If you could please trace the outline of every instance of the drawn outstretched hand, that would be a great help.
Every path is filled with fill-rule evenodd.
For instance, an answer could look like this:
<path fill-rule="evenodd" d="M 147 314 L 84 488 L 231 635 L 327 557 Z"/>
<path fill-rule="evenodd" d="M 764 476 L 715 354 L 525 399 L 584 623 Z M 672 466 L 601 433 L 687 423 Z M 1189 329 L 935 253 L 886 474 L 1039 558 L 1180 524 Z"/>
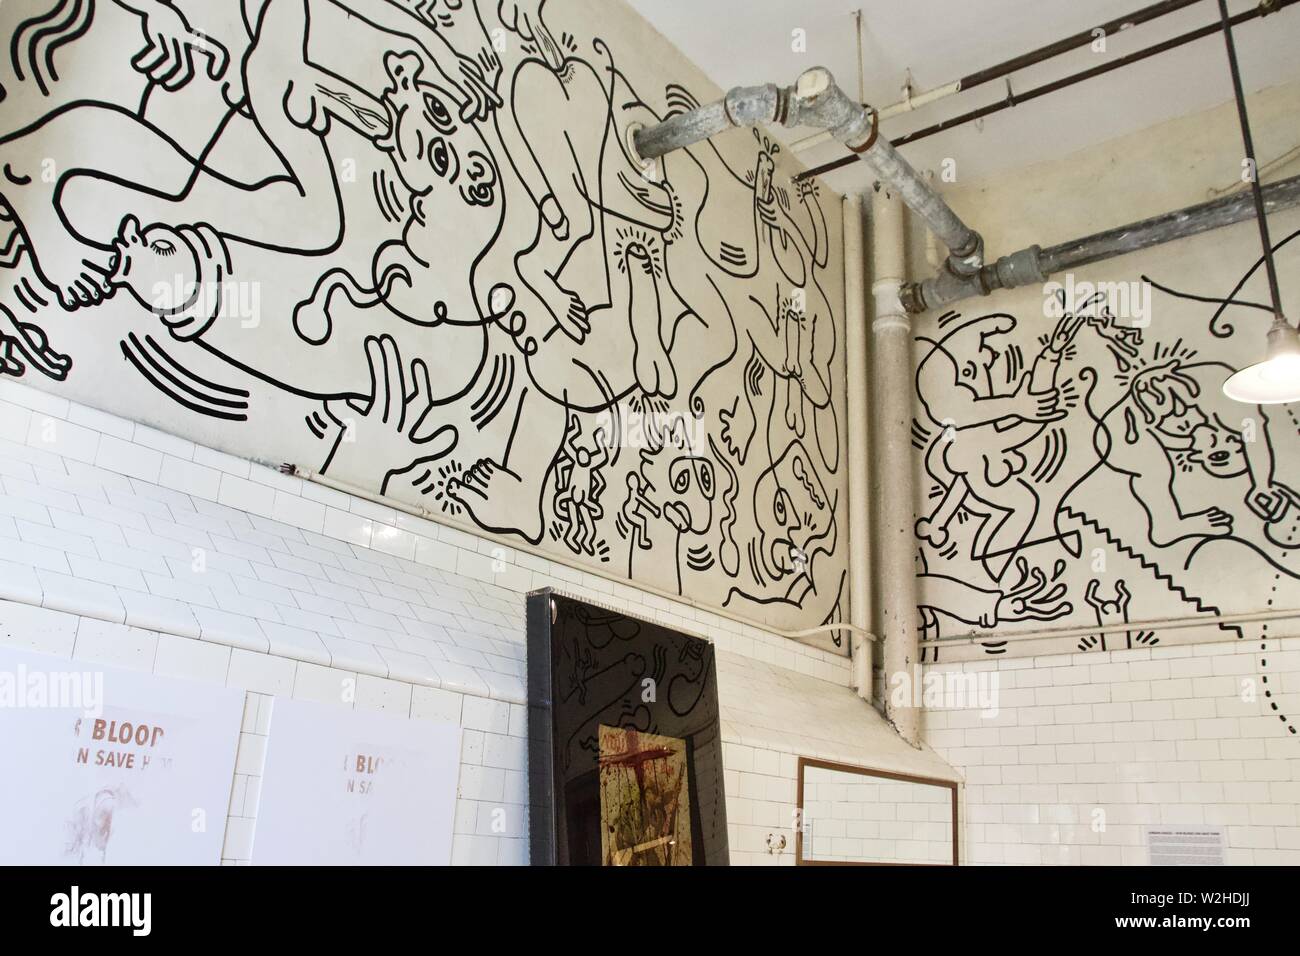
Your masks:
<path fill-rule="evenodd" d="M 132 60 L 133 67 L 167 90 L 174 91 L 186 85 L 195 76 L 194 53 L 208 56 L 207 75 L 214 80 L 219 80 L 225 73 L 229 63 L 229 53 L 222 44 L 204 34 L 194 31 L 181 13 L 168 4 L 155 3 L 142 12 L 142 28 L 147 44 Z"/>
<path fill-rule="evenodd" d="M 350 446 L 350 466 L 374 470 L 376 458 L 383 460 L 384 452 L 394 449 L 394 439 L 401 438 L 418 447 L 413 460 L 405 458 L 410 451 L 404 443 L 397 443 L 401 464 L 384 470 L 381 488 L 394 476 L 444 456 L 455 446 L 459 434 L 451 424 L 438 425 L 429 419 L 434 407 L 428 366 L 419 358 L 411 363 L 409 380 L 395 341 L 390 335 L 366 337 L 365 346 L 372 384 L 372 398 L 365 404 L 352 400 L 326 402 L 326 412 L 340 427 L 339 439 L 330 460 L 332 468 L 340 450 Z"/>
<path fill-rule="evenodd" d="M 1023 555 L 1015 560 L 1017 581 L 999 597 L 992 620 L 981 621 L 982 626 L 991 627 L 997 624 L 1026 620 L 1051 621 L 1072 612 L 1072 605 L 1065 598 L 1067 587 L 1060 579 L 1065 568 L 1065 563 L 1059 559 L 1055 564 L 1050 579 L 1041 568 L 1031 566 Z"/>

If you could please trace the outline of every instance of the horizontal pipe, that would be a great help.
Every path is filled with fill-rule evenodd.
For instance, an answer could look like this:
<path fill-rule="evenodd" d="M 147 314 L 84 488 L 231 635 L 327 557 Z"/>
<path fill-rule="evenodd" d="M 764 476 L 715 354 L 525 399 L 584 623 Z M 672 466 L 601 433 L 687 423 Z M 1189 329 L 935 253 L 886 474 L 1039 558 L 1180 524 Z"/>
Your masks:
<path fill-rule="evenodd" d="M 773 122 L 786 126 L 810 126 L 823 128 L 869 164 L 879 180 L 916 212 L 950 251 L 948 266 L 957 275 L 970 275 L 983 265 L 983 243 L 981 237 L 958 217 L 933 187 L 885 140 L 878 138 L 874 115 L 842 91 L 826 68 L 816 67 L 804 72 L 792 87 L 782 88 L 771 85 L 732 88 L 721 100 L 673 116 L 653 127 L 634 130 L 631 143 L 640 160 L 652 161 L 674 150 L 697 143 L 727 128 Z"/>
<path fill-rule="evenodd" d="M 946 269 L 919 283 L 909 283 L 900 294 L 909 313 L 917 313 L 938 308 L 963 299 L 988 294 L 999 289 L 1008 289 L 1044 282 L 1053 274 L 1149 248 L 1171 241 L 1192 236 L 1249 219 L 1256 213 L 1251 193 L 1237 193 L 1046 248 L 1031 246 L 1001 258 L 969 276 L 959 276 Z M 1300 176 L 1296 176 L 1262 187 L 1265 209 L 1269 213 L 1300 205 Z"/>
<path fill-rule="evenodd" d="M 1086 265 L 1219 228 L 1252 218 L 1255 213 L 1253 197 L 1248 193 L 1237 193 L 1069 242 L 1042 249 L 1040 258 L 1045 272 L 1049 274 Z M 1300 175 L 1263 187 L 1264 212 L 1275 212 L 1300 204 Z"/>
<path fill-rule="evenodd" d="M 1169 39 L 1091 68 L 1019 93 L 1009 93 L 1005 98 L 897 138 L 891 141 L 896 148 L 901 147 L 1031 101 L 1177 48 L 1195 41 L 1221 32 L 1223 26 L 1217 22 Z M 1266 0 L 1257 6 L 1230 18 L 1233 26 L 1277 12 L 1296 3 L 1300 0 Z M 799 180 L 817 176 L 852 165 L 858 157 L 850 155 L 812 168 L 794 177 Z"/>
<path fill-rule="evenodd" d="M 1164 0 L 1124 16 L 1119 17 L 1021 55 L 967 75 L 958 80 L 915 94 L 908 94 L 901 100 L 879 110 L 879 118 L 883 120 L 912 111 L 957 93 L 967 91 L 986 83 L 1095 42 L 1099 35 L 1107 36 L 1182 9 L 1200 0 Z M 794 142 L 791 147 L 796 153 L 830 140 L 829 134 L 821 133 Z"/>
<path fill-rule="evenodd" d="M 1164 0 L 1124 16 L 1118 17 L 1097 26 L 1086 29 L 1060 40 L 982 71 L 969 75 L 961 80 L 962 88 L 969 89 L 996 79 L 1002 78 L 1020 70 L 1071 51 L 1091 45 L 1101 36 L 1108 36 L 1188 7 L 1200 0 Z"/>

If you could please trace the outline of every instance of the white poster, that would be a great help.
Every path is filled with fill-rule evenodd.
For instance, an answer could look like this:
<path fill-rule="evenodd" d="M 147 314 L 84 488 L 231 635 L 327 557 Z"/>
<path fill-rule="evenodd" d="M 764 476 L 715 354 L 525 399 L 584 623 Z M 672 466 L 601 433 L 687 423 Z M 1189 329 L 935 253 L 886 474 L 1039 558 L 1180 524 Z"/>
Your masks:
<path fill-rule="evenodd" d="M 244 703 L 244 692 L 0 647 L 0 759 L 6 783 L 0 787 L 0 865 L 217 865 L 220 861 Z"/>
<path fill-rule="evenodd" d="M 261 865 L 444 865 L 450 863 L 459 769 L 461 731 L 458 725 L 407 719 L 308 702 L 277 699 L 274 704 L 253 849 L 253 863 Z"/>

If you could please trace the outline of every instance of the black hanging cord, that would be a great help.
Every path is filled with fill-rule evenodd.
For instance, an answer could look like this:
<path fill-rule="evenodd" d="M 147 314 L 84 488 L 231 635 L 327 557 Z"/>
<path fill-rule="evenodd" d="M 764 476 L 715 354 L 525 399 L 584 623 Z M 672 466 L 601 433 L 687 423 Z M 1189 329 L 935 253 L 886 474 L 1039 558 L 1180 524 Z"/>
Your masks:
<path fill-rule="evenodd" d="M 1251 187 L 1257 218 L 1275 322 L 1285 322 L 1267 222 L 1265 205 L 1260 184 L 1254 148 L 1226 0 L 1218 0 L 1234 93 L 1244 147 L 1249 165 Z"/>

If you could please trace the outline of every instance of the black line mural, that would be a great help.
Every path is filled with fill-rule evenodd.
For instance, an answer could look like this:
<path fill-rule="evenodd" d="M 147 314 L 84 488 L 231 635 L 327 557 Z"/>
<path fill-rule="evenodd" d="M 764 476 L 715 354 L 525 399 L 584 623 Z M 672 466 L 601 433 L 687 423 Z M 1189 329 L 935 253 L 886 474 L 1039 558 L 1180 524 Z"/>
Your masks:
<path fill-rule="evenodd" d="M 644 101 L 605 39 L 591 36 L 588 4 L 542 0 L 45 0 L 0 7 L 10 37 L 0 135 L 0 371 L 246 455 L 294 460 L 500 534 L 547 547 L 773 624 L 818 624 L 842 617 L 839 346 L 838 220 L 814 184 L 792 184 L 779 146 L 759 132 L 678 152 L 647 168 L 629 155 L 625 131 L 695 105 L 692 93 L 672 82 Z"/>
<path fill-rule="evenodd" d="M 918 417 L 913 425 L 913 443 L 923 457 L 923 494 L 916 525 L 924 634 L 933 638 L 984 630 L 1094 623 L 1109 630 L 1078 639 L 1077 650 L 1132 648 L 1158 643 L 1160 636 L 1131 622 L 1234 614 L 1295 607 L 1300 594 L 1300 425 L 1291 406 L 1243 406 L 1222 396 L 1221 384 L 1234 369 L 1222 355 L 1253 361 L 1270 310 L 1243 291 L 1260 267 L 1256 262 L 1230 290 L 1178 289 L 1149 275 L 1105 289 L 1058 288 L 1045 310 L 1055 321 L 1033 316 L 1023 322 L 1010 314 L 944 315 L 917 342 Z M 1267 624 L 1220 625 L 1225 639 L 1266 636 Z M 1278 256 L 1295 263 L 1297 231 L 1277 243 Z M 1134 306 L 1145 282 L 1159 321 Z M 988 640 L 987 654 L 1005 653 L 1005 641 Z"/>

